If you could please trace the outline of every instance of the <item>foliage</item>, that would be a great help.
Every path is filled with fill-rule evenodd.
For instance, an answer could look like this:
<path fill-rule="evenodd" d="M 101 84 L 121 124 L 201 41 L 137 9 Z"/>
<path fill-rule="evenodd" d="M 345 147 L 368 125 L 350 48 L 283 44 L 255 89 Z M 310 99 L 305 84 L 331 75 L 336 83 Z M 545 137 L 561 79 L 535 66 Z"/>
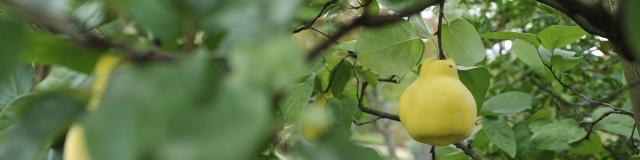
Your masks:
<path fill-rule="evenodd" d="M 97 160 L 168 159 L 405 159 L 426 157 L 428 147 L 409 138 L 399 122 L 393 121 L 399 95 L 416 79 L 422 60 L 435 57 L 439 48 L 458 64 L 459 78 L 472 93 L 479 109 L 479 118 L 474 134 L 461 144 L 469 144 L 467 148 L 454 145 L 436 148 L 437 159 L 469 159 L 472 151 L 485 159 L 631 159 L 640 136 L 632 135 L 637 124 L 628 114 L 606 114 L 613 111 L 625 113 L 631 110 L 628 94 L 622 88 L 628 85 L 624 79 L 622 61 L 612 41 L 590 33 L 560 11 L 532 0 L 447 0 L 444 6 L 445 15 L 440 32 L 436 27 L 439 7 L 431 7 L 388 24 L 367 23 L 356 17 L 383 17 L 398 13 L 427 2 L 416 0 L 245 0 L 223 1 L 191 0 L 28 0 L 0 0 L 0 136 L 0 159 L 26 160 L 41 159 L 61 159 L 65 132 L 74 123 L 85 125 L 88 145 L 92 157 Z M 640 2 L 614 0 L 606 3 L 612 13 L 620 11 L 625 42 L 640 54 L 640 11 L 636 9 Z M 309 116 L 303 113 L 322 99 L 329 100 L 322 106 L 331 120 L 329 131 L 316 141 L 303 139 L 298 123 Z M 116 54 L 126 58 L 111 76 L 105 94 L 101 97 L 90 95 L 94 66 L 101 54 Z M 305 58 L 307 52 L 326 40 L 332 43 L 317 59 Z M 102 98 L 97 111 L 85 111 L 86 101 L 94 98 Z M 330 38 L 350 24 L 359 24 L 357 28 L 336 38 Z M 412 153 L 408 158 L 395 152 Z M 593 102 L 607 102 L 611 107 Z"/>

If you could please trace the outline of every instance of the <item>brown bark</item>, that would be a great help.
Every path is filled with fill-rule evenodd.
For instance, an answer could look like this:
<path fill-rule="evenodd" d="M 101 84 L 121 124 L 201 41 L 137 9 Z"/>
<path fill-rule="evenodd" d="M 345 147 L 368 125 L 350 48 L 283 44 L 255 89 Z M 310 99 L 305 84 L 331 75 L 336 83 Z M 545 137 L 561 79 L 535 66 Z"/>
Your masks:
<path fill-rule="evenodd" d="M 631 84 L 640 81 L 640 64 L 636 62 L 631 62 L 624 60 L 622 61 L 624 73 L 627 84 Z M 633 112 L 635 116 L 635 120 L 636 124 L 640 124 L 640 117 L 636 115 L 640 115 L 640 87 L 632 87 L 630 88 L 629 89 L 629 98 L 631 102 L 633 110 Z M 640 127 L 635 128 L 640 132 Z M 638 126 L 640 125 L 635 125 Z"/>

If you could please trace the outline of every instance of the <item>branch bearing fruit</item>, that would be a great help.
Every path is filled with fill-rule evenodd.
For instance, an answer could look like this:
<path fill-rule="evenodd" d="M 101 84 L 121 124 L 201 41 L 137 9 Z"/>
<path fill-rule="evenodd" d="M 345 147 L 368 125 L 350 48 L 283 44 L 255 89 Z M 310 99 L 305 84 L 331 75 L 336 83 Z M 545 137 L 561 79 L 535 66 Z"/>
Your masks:
<path fill-rule="evenodd" d="M 475 100 L 471 93 L 459 79 L 455 63 L 452 59 L 442 60 L 425 59 L 422 65 L 420 74 L 416 81 L 407 88 L 401 96 L 398 109 L 400 119 L 403 126 L 412 138 L 420 142 L 437 146 L 442 146 L 452 144 L 465 139 L 472 133 L 475 123 L 477 113 Z"/>

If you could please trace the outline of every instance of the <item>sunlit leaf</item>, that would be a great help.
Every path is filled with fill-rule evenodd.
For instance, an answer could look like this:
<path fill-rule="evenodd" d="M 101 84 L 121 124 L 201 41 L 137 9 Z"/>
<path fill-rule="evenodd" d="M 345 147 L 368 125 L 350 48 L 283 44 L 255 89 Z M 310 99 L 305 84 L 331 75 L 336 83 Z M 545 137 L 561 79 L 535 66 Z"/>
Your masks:
<path fill-rule="evenodd" d="M 365 28 L 360 35 L 356 45 L 356 50 L 358 55 L 358 59 L 363 66 L 370 69 L 376 73 L 390 75 L 401 75 L 407 72 L 416 65 L 423 50 L 424 45 L 421 39 L 413 31 L 412 25 L 406 21 L 401 21 L 396 23 L 379 28 Z"/>
<path fill-rule="evenodd" d="M 456 64 L 464 66 L 472 66 L 484 59 L 486 55 L 484 47 L 478 33 L 472 24 L 463 19 L 455 19 L 457 20 L 450 21 L 442 26 L 442 46 L 445 53 L 447 57 L 455 60 Z"/>
<path fill-rule="evenodd" d="M 537 35 L 540 40 L 543 47 L 550 50 L 563 47 L 578 40 L 583 36 L 587 34 L 583 29 L 578 26 L 570 26 L 556 25 L 552 25 L 539 32 Z"/>
<path fill-rule="evenodd" d="M 526 33 L 510 32 L 489 32 L 491 33 L 486 33 L 481 35 L 481 37 L 487 39 L 506 40 L 510 39 L 513 40 L 519 39 L 524 40 L 532 44 L 536 47 L 540 45 L 540 41 L 537 38 L 535 34 Z"/>

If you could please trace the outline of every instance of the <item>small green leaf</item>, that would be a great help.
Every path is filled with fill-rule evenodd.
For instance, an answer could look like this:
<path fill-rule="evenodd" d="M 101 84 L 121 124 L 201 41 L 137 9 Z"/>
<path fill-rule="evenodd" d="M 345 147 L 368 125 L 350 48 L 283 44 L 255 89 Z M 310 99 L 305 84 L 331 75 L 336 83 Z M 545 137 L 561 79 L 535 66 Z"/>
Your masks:
<path fill-rule="evenodd" d="M 17 120 L 6 132 L 6 136 L 0 146 L 0 159 L 23 160 L 28 160 L 41 159 L 45 158 L 47 150 L 57 137 L 61 136 L 83 111 L 86 101 L 73 95 L 78 94 L 65 91 L 59 91 L 55 92 L 50 92 L 40 93 L 36 95 L 23 97 L 24 101 L 15 104 L 20 106 L 12 106 L 18 109 L 16 114 Z"/>
<path fill-rule="evenodd" d="M 356 74 L 361 77 L 369 83 L 370 85 L 375 86 L 377 85 L 379 81 L 378 79 L 378 75 L 373 72 L 369 69 L 365 69 L 361 66 L 357 66 L 356 69 Z"/>
<path fill-rule="evenodd" d="M 540 42 L 536 36 L 536 35 L 528 33 L 507 32 L 506 32 L 493 32 L 489 33 L 481 34 L 481 38 L 489 39 L 504 40 L 510 39 L 513 40 L 517 39 L 524 40 L 532 44 L 536 47 L 540 45 Z"/>
<path fill-rule="evenodd" d="M 289 121 L 296 121 L 299 115 L 301 110 L 306 107 L 309 100 L 313 92 L 314 86 L 314 81 L 316 77 L 315 74 L 310 75 L 304 82 L 296 84 L 288 89 L 286 97 L 281 108 L 286 120 Z"/>
<path fill-rule="evenodd" d="M 570 148 L 569 144 L 577 141 L 586 135 L 586 132 L 579 126 L 578 122 L 572 119 L 564 119 L 559 121 L 542 126 L 539 130 L 535 131 L 532 136 L 532 141 L 534 146 L 539 149 L 550 150 L 565 150 Z"/>
<path fill-rule="evenodd" d="M 589 138 L 586 140 L 579 143 L 574 147 L 571 148 L 569 152 L 576 155 L 581 156 L 595 156 L 605 152 L 607 151 L 603 148 L 604 145 L 599 135 L 597 134 L 591 134 Z"/>
<path fill-rule="evenodd" d="M 516 53 L 517 58 L 528 66 L 536 73 L 542 76 L 544 76 L 548 78 L 553 78 L 552 75 L 540 59 L 541 55 L 544 61 L 546 53 L 545 54 L 536 48 L 535 46 L 528 42 L 523 40 L 515 40 L 512 46 L 512 50 Z"/>
<path fill-rule="evenodd" d="M 578 65 L 579 61 L 580 63 L 580 58 L 574 57 L 567 57 L 559 55 L 553 55 L 555 56 L 551 57 L 551 63 L 553 67 L 555 70 L 554 72 L 558 74 L 563 73 L 563 72 L 573 68 Z"/>
<path fill-rule="evenodd" d="M 530 130 L 526 121 L 521 121 L 521 122 L 515 125 L 514 128 L 514 133 L 516 138 L 517 152 L 517 159 L 529 160 L 546 159 L 552 159 L 553 157 L 553 152 L 538 149 L 532 146 L 531 138 L 531 134 Z"/>
<path fill-rule="evenodd" d="M 95 64 L 100 56 L 105 50 L 98 50 L 86 48 L 83 48 L 73 43 L 69 40 L 37 32 L 31 32 L 29 35 L 27 44 L 30 46 L 25 49 L 22 56 L 27 60 L 43 64 L 58 64 L 83 73 L 91 73 Z"/>
<path fill-rule="evenodd" d="M 334 72 L 330 77 L 330 90 L 334 96 L 337 96 L 341 94 L 348 82 L 352 79 L 353 75 L 352 64 L 347 60 L 343 60 L 334 68 Z"/>
<path fill-rule="evenodd" d="M 363 66 L 370 69 L 376 73 L 390 75 L 401 75 L 407 72 L 416 65 L 424 48 L 424 44 L 419 36 L 415 35 L 412 25 L 406 21 L 403 20 L 393 24 L 378 28 L 364 28 L 356 44 L 356 51 L 358 55 L 358 59 Z"/>
<path fill-rule="evenodd" d="M 485 96 L 490 84 L 490 75 L 487 69 L 483 68 L 472 68 L 470 69 L 458 70 L 459 78 L 462 83 L 469 89 L 474 97 L 478 109 L 480 109 L 485 100 Z"/>
<path fill-rule="evenodd" d="M 335 119 L 334 126 L 332 130 L 337 138 L 348 139 L 351 135 L 351 125 L 357 109 L 356 105 L 357 105 L 355 101 L 350 99 L 341 99 L 331 98 L 327 103 L 326 107 L 332 112 Z"/>
<path fill-rule="evenodd" d="M 513 130 L 509 126 L 505 120 L 501 118 L 497 119 L 483 118 L 482 123 L 483 129 L 493 144 L 495 144 L 502 150 L 512 157 L 512 158 L 516 156 L 517 150 L 516 145 L 516 141 Z"/>
<path fill-rule="evenodd" d="M 537 35 L 540 40 L 543 47 L 547 49 L 552 50 L 563 47 L 574 42 L 578 40 L 583 36 L 587 34 L 583 29 L 578 26 L 570 26 L 556 25 L 552 25 L 539 32 Z"/>
<path fill-rule="evenodd" d="M 472 66 L 479 62 L 483 60 L 486 55 L 484 47 L 479 35 L 472 24 L 461 18 L 452 21 L 442 26 L 442 46 L 445 53 L 447 57 L 455 60 L 456 64 L 464 66 Z"/>
<path fill-rule="evenodd" d="M 520 112 L 527 109 L 531 107 L 531 103 L 533 98 L 530 94 L 519 92 L 507 92 L 500 94 L 490 98 L 484 103 L 482 108 L 480 109 L 482 114 L 488 114 L 492 113 L 503 114 L 511 114 Z"/>
<path fill-rule="evenodd" d="M 340 51 L 355 51 L 355 47 L 357 43 L 357 40 L 350 40 L 352 41 L 348 41 L 340 43 L 334 47 L 336 49 Z"/>

